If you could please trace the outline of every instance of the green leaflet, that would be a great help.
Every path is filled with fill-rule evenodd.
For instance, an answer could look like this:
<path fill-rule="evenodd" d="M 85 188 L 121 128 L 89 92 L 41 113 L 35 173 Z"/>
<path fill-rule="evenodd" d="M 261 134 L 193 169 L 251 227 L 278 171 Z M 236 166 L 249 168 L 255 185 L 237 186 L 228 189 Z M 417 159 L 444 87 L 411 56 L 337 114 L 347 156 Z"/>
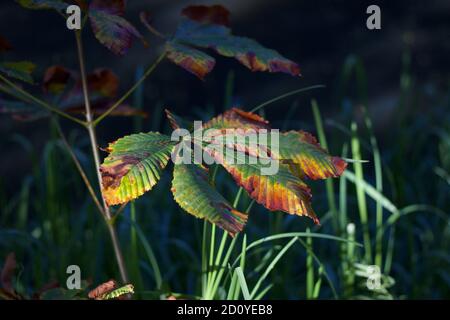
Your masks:
<path fill-rule="evenodd" d="M 18 62 L 4 62 L 0 63 L 0 71 L 10 77 L 19 80 L 32 84 L 33 82 L 33 77 L 32 79 L 31 74 L 37 66 L 31 62 L 25 61 L 20 61 Z"/>
<path fill-rule="evenodd" d="M 273 211 L 279 210 L 292 214 L 309 216 L 317 225 L 319 221 L 311 206 L 311 190 L 301 178 L 306 177 L 315 179 L 339 176 L 346 167 L 345 161 L 337 157 L 333 157 L 320 147 L 313 136 L 303 131 L 293 131 L 280 134 L 280 149 L 274 148 L 274 137 L 257 138 L 257 145 L 250 144 L 251 139 L 246 139 L 246 129 L 251 129 L 255 133 L 266 133 L 270 127 L 268 121 L 253 113 L 234 108 L 206 122 L 204 129 L 216 129 L 204 131 L 204 138 L 210 137 L 212 144 L 201 144 L 203 150 L 224 167 L 232 176 L 238 185 L 244 188 L 252 199 Z M 122 203 L 138 197 L 150 189 L 158 181 L 160 173 L 167 163 L 169 157 L 178 142 L 171 141 L 169 137 L 153 132 L 127 136 L 111 144 L 107 150 L 110 154 L 105 160 L 101 167 L 103 186 L 103 196 L 109 205 Z M 221 227 L 233 236 L 242 230 L 247 220 L 247 215 L 235 210 L 214 188 L 209 182 L 207 169 L 199 164 L 185 164 L 177 162 L 174 167 L 172 190 L 176 202 L 189 213 L 199 218 L 203 218 Z M 167 117 L 174 129 L 188 126 L 183 119 L 166 110 Z M 237 136 L 233 142 L 220 139 L 229 135 L 233 137 Z M 183 142 L 198 144 L 197 140 Z M 214 146 L 215 138 L 219 138 L 219 143 Z M 232 152 L 231 157 L 222 151 Z M 298 169 L 293 171 L 292 165 Z"/>
<path fill-rule="evenodd" d="M 208 174 L 207 169 L 195 164 L 176 164 L 174 167 L 174 175 L 172 183 L 172 191 L 176 202 L 185 210 L 189 213 L 199 218 L 203 218 L 217 225 L 225 230 L 232 236 L 241 231 L 242 231 L 248 216 L 236 210 L 220 195 L 208 181 Z"/>
<path fill-rule="evenodd" d="M 110 144 L 107 149 L 109 155 L 104 161 L 100 168 L 102 179 L 102 190 L 103 196 L 108 205 L 114 205 L 119 204 L 133 200 L 152 188 L 157 182 L 163 169 L 166 166 L 176 142 L 170 140 L 170 137 L 154 132 L 142 133 L 126 136 Z"/>
<path fill-rule="evenodd" d="M 344 160 L 338 157 L 331 156 L 320 146 L 315 137 L 307 132 L 301 131 L 288 131 L 280 134 L 279 151 L 278 157 L 285 163 L 289 164 L 293 172 L 295 172 L 301 177 L 305 176 L 311 179 L 324 179 L 332 177 L 339 177 L 345 169 L 347 164 Z"/>

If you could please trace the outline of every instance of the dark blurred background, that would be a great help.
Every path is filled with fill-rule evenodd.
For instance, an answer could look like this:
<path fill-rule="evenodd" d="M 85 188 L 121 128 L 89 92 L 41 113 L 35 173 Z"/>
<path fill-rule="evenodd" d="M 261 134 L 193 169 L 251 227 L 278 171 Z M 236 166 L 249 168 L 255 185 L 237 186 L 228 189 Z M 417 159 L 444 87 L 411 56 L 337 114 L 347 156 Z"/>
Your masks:
<path fill-rule="evenodd" d="M 449 222 L 450 150 L 450 0 L 385 1 L 265 0 L 196 1 L 129 0 L 126 16 L 147 38 L 149 49 L 136 40 L 125 57 L 118 57 L 99 44 L 89 27 L 83 34 L 87 70 L 103 67 L 111 68 L 120 78 L 120 93 L 124 93 L 134 82 L 137 72 L 151 65 L 162 49 L 162 43 L 142 26 L 137 15 L 143 10 L 151 12 L 153 26 L 165 35 L 175 32 L 181 9 L 190 4 L 222 4 L 230 10 L 233 34 L 252 38 L 299 64 L 303 77 L 295 78 L 285 74 L 252 73 L 236 61 L 214 55 L 218 64 L 204 82 L 165 60 L 145 82 L 143 106 L 150 116 L 140 122 L 130 118 L 108 118 L 97 128 L 100 146 L 138 130 L 169 131 L 162 109 L 168 108 L 187 118 L 205 120 L 235 104 L 247 110 L 258 104 L 291 90 L 318 84 L 327 86 L 274 103 L 265 108 L 265 116 L 276 128 L 305 129 L 317 135 L 310 100 L 317 99 L 323 119 L 331 153 L 340 155 L 345 145 L 350 150 L 350 122 L 358 123 L 363 155 L 365 180 L 370 186 L 375 184 L 371 143 L 360 106 L 364 103 L 372 120 L 382 159 L 384 196 L 400 209 L 416 203 L 434 207 L 415 207 L 416 214 L 400 220 L 395 233 L 391 228 L 383 240 L 383 261 L 391 259 L 393 266 L 385 269 L 396 281 L 390 292 L 394 298 L 450 298 L 450 226 Z M 107 234 L 70 160 L 64 152 L 54 147 L 57 135 L 47 119 L 31 122 L 12 121 L 9 116 L 0 115 L 0 262 L 9 251 L 15 251 L 24 262 L 23 276 L 24 286 L 38 287 L 53 277 L 64 281 L 66 264 L 77 262 L 96 283 L 118 276 Z M 138 222 L 155 251 L 166 281 L 172 289 L 191 294 L 198 292 L 200 243 L 202 224 L 177 208 L 170 193 L 170 174 L 166 172 L 158 186 L 135 202 Z M 39 65 L 34 75 L 38 83 L 29 90 L 39 94 L 42 76 L 47 67 L 56 64 L 78 70 L 74 34 L 65 28 L 65 21 L 54 12 L 25 10 L 13 1 L 1 1 L 0 6 L 0 35 L 8 39 L 15 49 L 9 54 L 14 60 L 29 60 Z M 274 285 L 269 298 L 304 298 L 305 252 L 303 248 L 291 254 L 269 279 Z M 275 233 L 306 230 L 310 220 L 282 214 L 271 214 L 256 205 L 246 229 L 250 241 Z M 314 247 L 337 289 L 339 297 L 354 298 L 360 293 L 346 292 L 345 263 L 338 254 L 340 246 L 317 240 Z M 131 271 L 142 276 L 136 283 L 139 289 L 153 288 L 152 271 L 140 246 L 139 263 L 130 258 L 128 217 L 130 213 L 128 206 L 118 224 L 119 233 Z M 67 121 L 60 121 L 92 181 L 95 177 L 87 138 L 81 130 Z M 362 240 L 354 185 L 348 182 L 346 192 L 335 179 L 335 192 L 341 209 L 356 226 L 356 240 Z M 313 184 L 313 206 L 322 219 L 329 208 L 324 183 Z M 366 9 L 372 3 L 381 7 L 381 30 L 368 30 Z M 237 188 L 223 172 L 219 176 L 219 187 L 228 199 L 232 199 Z M 262 253 L 250 259 L 246 275 L 251 283 L 261 270 L 253 267 L 263 259 Z M 373 237 L 378 228 L 375 224 L 375 202 L 368 196 L 369 226 Z M 353 73 L 347 78 L 348 66 L 359 60 L 365 74 L 358 79 Z M 325 222 L 318 232 L 346 236 L 344 229 L 341 234 Z M 333 298 L 331 287 L 325 286 L 319 297 Z M 384 209 L 384 223 L 392 215 Z"/>

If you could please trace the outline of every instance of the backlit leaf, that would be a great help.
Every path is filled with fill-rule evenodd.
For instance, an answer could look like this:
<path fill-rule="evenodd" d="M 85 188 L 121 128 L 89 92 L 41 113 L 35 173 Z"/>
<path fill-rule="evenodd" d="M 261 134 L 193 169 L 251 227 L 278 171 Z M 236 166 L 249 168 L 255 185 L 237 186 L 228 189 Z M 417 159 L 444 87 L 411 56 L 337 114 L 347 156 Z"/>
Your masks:
<path fill-rule="evenodd" d="M 141 35 L 134 26 L 127 21 L 123 16 L 125 11 L 125 0 L 93 0 L 89 6 L 89 16 L 92 28 L 96 38 L 105 46 L 115 54 L 122 55 L 131 47 L 133 38 L 143 39 Z"/>
<path fill-rule="evenodd" d="M 311 207 L 311 193 L 309 187 L 301 180 L 305 177 L 313 179 L 322 179 L 340 176 L 347 166 L 346 162 L 340 158 L 331 156 L 322 148 L 311 134 L 303 131 L 292 131 L 279 134 L 277 139 L 273 141 L 270 135 L 265 139 L 261 139 L 260 133 L 268 133 L 269 126 L 268 122 L 258 115 L 233 108 L 207 122 L 203 128 L 220 129 L 211 133 L 217 147 L 211 149 L 207 147 L 203 148 L 232 175 L 236 182 L 246 190 L 252 198 L 270 210 L 281 210 L 293 214 L 310 216 L 318 224 L 318 220 Z M 268 167 L 268 160 L 278 163 L 278 171 L 268 175 L 262 174 L 262 167 Z M 245 156 L 246 162 L 237 162 L 239 157 Z M 226 152 L 234 152 L 228 159 Z M 226 148 L 216 148 L 221 144 Z M 247 139 L 253 134 L 254 139 Z"/>
<path fill-rule="evenodd" d="M 166 166 L 176 142 L 171 141 L 170 137 L 154 132 L 142 133 L 126 136 L 110 144 L 107 149 L 109 154 L 102 164 L 100 169 L 102 177 L 102 190 L 103 196 L 108 205 L 114 205 L 119 204 L 133 200 L 152 188 L 157 182 L 163 169 Z"/>
<path fill-rule="evenodd" d="M 298 166 L 301 173 L 311 179 L 324 179 L 332 177 L 339 177 L 345 169 L 347 164 L 343 159 L 334 156 L 330 156 L 319 144 L 314 136 L 307 132 L 301 131 L 291 131 L 280 134 L 279 151 L 279 157 L 283 162 L 288 164 L 292 167 Z"/>
<path fill-rule="evenodd" d="M 347 165 L 345 161 L 338 157 L 330 156 L 327 151 L 322 148 L 312 134 L 304 131 L 290 131 L 279 134 L 279 152 L 268 145 L 271 155 L 283 163 L 288 164 L 291 169 L 301 178 L 307 177 L 311 179 L 323 179 L 340 176 L 345 169 Z M 247 129 L 253 129 L 257 132 L 261 129 L 270 129 L 268 121 L 253 113 L 244 111 L 236 108 L 232 108 L 224 113 L 212 119 L 205 124 L 203 128 L 230 129 L 240 128 Z"/>
<path fill-rule="evenodd" d="M 300 75 L 300 70 L 297 64 L 285 58 L 276 51 L 263 47 L 257 42 L 251 39 L 232 35 L 231 31 L 228 27 L 229 23 L 229 14 L 227 10 L 218 4 L 213 6 L 193 6 L 185 8 L 182 12 L 184 17 L 177 29 L 172 41 L 201 48 L 209 48 L 226 57 L 233 57 L 249 69 L 253 71 L 284 72 L 296 76 Z"/>
<path fill-rule="evenodd" d="M 215 59 L 212 57 L 200 51 L 195 49 L 172 41 L 166 44 L 167 55 L 168 59 L 175 63 L 177 65 L 192 73 L 201 79 L 212 70 L 215 64 Z"/>
<path fill-rule="evenodd" d="M 269 122 L 261 117 L 259 115 L 236 108 L 232 108 L 206 122 L 203 127 L 206 129 L 210 128 L 219 129 L 233 129 L 237 128 L 244 129 L 270 129 Z"/>
<path fill-rule="evenodd" d="M 37 66 L 31 62 L 25 61 L 21 61 L 19 62 L 4 62 L 0 63 L 0 72 L 4 73 L 10 77 L 29 83 L 33 83 L 33 78 L 32 80 L 31 74 Z"/>
<path fill-rule="evenodd" d="M 172 185 L 172 191 L 175 201 L 185 210 L 196 217 L 205 219 L 217 225 L 228 232 L 232 236 L 241 231 L 242 231 L 248 216 L 236 210 L 219 194 L 209 182 L 207 169 L 195 164 L 175 164 Z"/>
<path fill-rule="evenodd" d="M 211 156 L 219 162 L 232 176 L 237 184 L 245 189 L 251 198 L 271 211 L 280 210 L 292 214 L 309 216 L 317 224 L 319 224 L 319 220 L 315 214 L 311 206 L 311 194 L 310 189 L 301 179 L 296 176 L 289 170 L 288 166 L 282 163 L 278 163 L 278 170 L 273 174 L 266 175 L 262 174 L 264 168 L 268 169 L 269 165 L 262 161 L 264 159 L 255 158 L 250 156 L 245 164 L 237 164 L 236 159 L 233 163 L 221 154 L 216 152 L 209 152 Z"/>

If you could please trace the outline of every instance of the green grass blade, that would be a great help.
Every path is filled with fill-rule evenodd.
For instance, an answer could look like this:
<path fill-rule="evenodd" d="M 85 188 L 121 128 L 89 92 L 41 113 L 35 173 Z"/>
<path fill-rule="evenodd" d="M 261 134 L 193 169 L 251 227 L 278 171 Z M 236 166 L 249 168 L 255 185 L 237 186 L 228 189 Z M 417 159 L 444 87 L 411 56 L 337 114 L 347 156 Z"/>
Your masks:
<path fill-rule="evenodd" d="M 366 195 L 361 183 L 364 179 L 362 164 L 358 162 L 352 164 L 353 165 L 357 181 L 355 184 L 357 196 L 358 209 L 361 223 L 363 230 L 363 237 L 365 257 L 366 262 L 370 264 L 372 260 L 372 256 L 371 241 L 369 230 L 368 219 L 368 213 L 366 201 Z M 355 122 L 352 122 L 351 126 L 352 136 L 351 146 L 352 150 L 352 157 L 356 160 L 361 160 L 361 155 L 359 138 L 357 132 L 357 126 Z"/>
<path fill-rule="evenodd" d="M 236 275 L 237 273 L 238 282 L 242 291 L 244 299 L 246 300 L 250 300 L 251 298 L 248 287 L 246 281 L 245 277 L 241 268 L 240 267 L 235 268 Z"/>
<path fill-rule="evenodd" d="M 142 230 L 137 223 L 130 221 L 130 222 L 137 232 L 138 237 L 143 247 L 151 266 L 152 266 L 153 272 L 154 277 L 157 289 L 160 289 L 162 286 L 162 277 L 158 263 L 158 262 L 154 253 L 154 252 L 145 236 L 145 235 Z"/>
<path fill-rule="evenodd" d="M 256 296 L 259 289 L 263 282 L 278 262 L 284 255 L 289 249 L 291 247 L 294 245 L 298 238 L 294 237 L 285 245 L 275 257 L 258 280 L 252 291 L 250 295 L 250 299 L 252 299 Z"/>
<path fill-rule="evenodd" d="M 333 218 L 332 221 L 334 230 L 339 234 L 338 214 L 336 206 L 336 202 L 335 197 L 333 179 L 326 179 L 325 183 L 326 185 L 327 197 L 329 209 L 332 213 Z M 314 118 L 319 140 L 321 146 L 326 150 L 328 150 L 328 147 L 325 134 L 319 109 L 317 102 L 313 99 L 311 102 Z"/>

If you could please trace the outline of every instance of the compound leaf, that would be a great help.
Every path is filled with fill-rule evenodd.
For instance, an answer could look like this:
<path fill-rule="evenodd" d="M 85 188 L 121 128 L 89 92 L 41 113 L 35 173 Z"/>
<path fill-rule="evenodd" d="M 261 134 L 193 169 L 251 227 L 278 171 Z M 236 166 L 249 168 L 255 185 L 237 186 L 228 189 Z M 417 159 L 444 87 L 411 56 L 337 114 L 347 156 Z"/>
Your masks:
<path fill-rule="evenodd" d="M 172 41 L 195 47 L 212 49 L 222 56 L 229 57 L 233 57 L 249 69 L 253 71 L 284 72 L 296 76 L 300 75 L 300 70 L 297 64 L 279 54 L 278 52 L 264 47 L 254 40 L 244 37 L 240 37 L 232 35 L 229 25 L 229 11 L 220 5 L 208 6 L 199 5 L 187 7 L 182 11 L 183 19 L 179 25 Z"/>
<path fill-rule="evenodd" d="M 107 150 L 109 154 L 100 167 L 102 178 L 102 193 L 104 198 L 108 205 L 114 205 L 124 203 L 134 199 L 140 196 L 151 189 L 156 184 L 160 177 L 162 171 L 166 166 L 176 142 L 171 141 L 170 137 L 154 132 L 129 135 L 109 144 Z"/>

